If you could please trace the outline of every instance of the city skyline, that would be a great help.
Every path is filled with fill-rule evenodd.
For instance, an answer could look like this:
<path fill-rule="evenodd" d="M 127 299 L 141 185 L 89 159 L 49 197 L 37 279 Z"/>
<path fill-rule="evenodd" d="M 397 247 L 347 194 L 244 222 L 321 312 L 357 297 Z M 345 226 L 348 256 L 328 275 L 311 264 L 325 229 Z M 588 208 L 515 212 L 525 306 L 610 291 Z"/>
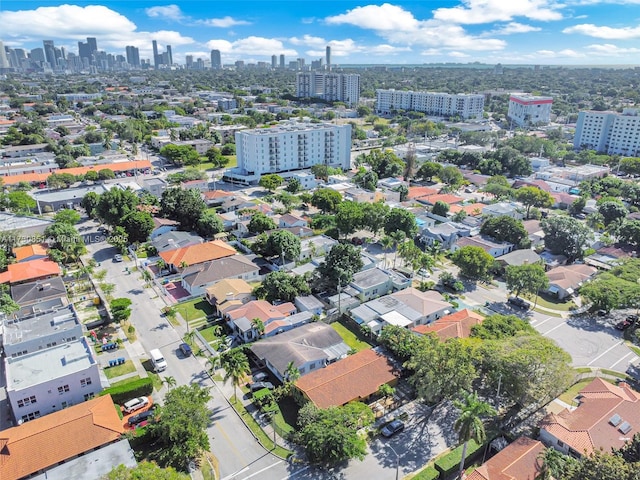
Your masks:
<path fill-rule="evenodd" d="M 383 3 L 371 4 L 348 1 L 296 2 L 285 0 L 266 2 L 229 2 L 212 8 L 204 2 L 183 2 L 179 4 L 155 5 L 149 2 L 144 8 L 122 1 L 103 2 L 99 5 L 83 2 L 57 5 L 43 0 L 32 2 L 5 0 L 0 15 L 0 22 L 3 26 L 2 40 L 8 48 L 42 48 L 44 40 L 53 40 L 56 46 L 77 54 L 79 41 L 95 37 L 101 50 L 123 56 L 127 46 L 138 47 L 141 59 L 154 60 L 152 41 L 156 39 L 160 52 L 172 45 L 173 63 L 184 64 L 188 55 L 195 59 L 210 59 L 211 50 L 220 50 L 222 65 L 229 65 L 240 59 L 246 63 L 271 62 L 272 55 L 285 56 L 287 62 L 300 58 L 311 60 L 325 58 L 327 46 L 331 47 L 331 64 L 414 64 L 447 62 L 464 63 L 470 62 L 516 64 L 581 65 L 639 64 L 640 50 L 636 45 L 640 35 L 638 0 L 569 0 L 562 3 L 552 0 L 477 0 Z"/>

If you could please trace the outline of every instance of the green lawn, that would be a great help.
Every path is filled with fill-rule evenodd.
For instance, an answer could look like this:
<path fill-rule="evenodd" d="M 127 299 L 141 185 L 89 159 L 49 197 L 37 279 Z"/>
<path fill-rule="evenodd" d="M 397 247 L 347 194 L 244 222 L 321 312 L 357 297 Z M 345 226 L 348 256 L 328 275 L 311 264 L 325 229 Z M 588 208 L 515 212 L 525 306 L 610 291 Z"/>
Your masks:
<path fill-rule="evenodd" d="M 569 311 L 571 308 L 576 306 L 573 301 L 570 300 L 565 302 L 561 301 L 555 301 L 551 298 L 543 295 L 539 295 L 538 298 L 537 305 L 542 307 L 560 311 Z M 523 295 L 526 299 L 530 301 L 535 303 L 535 296 L 527 296 Z"/>
<path fill-rule="evenodd" d="M 359 351 L 371 348 L 369 344 L 360 340 L 356 335 L 343 325 L 338 322 L 332 322 L 331 326 L 342 338 L 347 345 L 352 349 L 356 351 Z"/>
<path fill-rule="evenodd" d="M 219 337 L 215 336 L 213 332 L 214 332 L 214 326 L 213 326 L 200 330 L 199 331 L 203 338 L 209 343 L 213 342 L 219 339 Z"/>
<path fill-rule="evenodd" d="M 587 379 L 579 382 L 572 386 L 567 390 L 559 396 L 559 399 L 571 405 L 573 400 L 580 391 L 594 379 Z"/>
<path fill-rule="evenodd" d="M 131 360 L 127 360 L 123 364 L 111 367 L 105 368 L 104 371 L 107 378 L 113 378 L 121 376 L 130 373 L 134 372 L 136 370 L 135 366 Z"/>
<path fill-rule="evenodd" d="M 214 314 L 213 307 L 205 300 L 198 298 L 187 302 L 177 304 L 173 307 L 186 321 L 191 322 L 205 317 Z"/>
<path fill-rule="evenodd" d="M 138 375 L 130 377 L 129 377 L 123 380 L 117 382 L 111 383 L 110 382 L 110 387 L 114 387 L 126 384 L 132 381 L 140 379 L 140 376 Z"/>

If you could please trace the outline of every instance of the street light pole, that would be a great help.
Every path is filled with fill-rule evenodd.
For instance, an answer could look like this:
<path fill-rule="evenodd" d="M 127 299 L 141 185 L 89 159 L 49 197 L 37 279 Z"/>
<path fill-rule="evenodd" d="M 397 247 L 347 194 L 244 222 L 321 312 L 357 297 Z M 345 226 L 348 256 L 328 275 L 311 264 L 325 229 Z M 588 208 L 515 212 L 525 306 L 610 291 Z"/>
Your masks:
<path fill-rule="evenodd" d="M 386 446 L 392 450 L 396 457 L 396 471 L 395 480 L 399 480 L 399 456 L 395 449 L 389 444 L 386 444 Z"/>

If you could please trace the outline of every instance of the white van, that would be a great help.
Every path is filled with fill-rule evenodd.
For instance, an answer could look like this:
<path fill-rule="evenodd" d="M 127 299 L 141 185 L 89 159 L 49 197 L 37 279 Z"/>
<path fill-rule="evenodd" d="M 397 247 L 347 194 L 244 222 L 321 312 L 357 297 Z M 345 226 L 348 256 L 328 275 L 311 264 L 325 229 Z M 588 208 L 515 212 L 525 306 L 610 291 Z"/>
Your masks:
<path fill-rule="evenodd" d="M 150 351 L 151 359 L 153 363 L 155 372 L 161 372 L 166 370 L 167 366 L 166 362 L 162 354 L 159 349 L 154 349 Z"/>

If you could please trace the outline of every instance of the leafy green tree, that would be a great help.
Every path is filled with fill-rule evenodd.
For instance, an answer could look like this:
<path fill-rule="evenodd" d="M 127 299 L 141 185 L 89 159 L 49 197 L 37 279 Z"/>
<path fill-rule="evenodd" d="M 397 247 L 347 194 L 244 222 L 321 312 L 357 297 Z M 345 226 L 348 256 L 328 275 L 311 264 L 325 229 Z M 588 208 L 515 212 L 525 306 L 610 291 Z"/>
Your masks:
<path fill-rule="evenodd" d="M 20 309 L 20 305 L 12 299 L 8 293 L 4 292 L 0 294 L 0 312 L 4 314 L 8 317 L 13 313 L 18 311 Z"/>
<path fill-rule="evenodd" d="M 383 202 L 378 202 L 374 203 L 362 203 L 362 222 L 361 226 L 372 233 L 377 237 L 384 226 L 388 213 L 389 215 L 390 208 Z"/>
<path fill-rule="evenodd" d="M 63 223 L 67 223 L 73 225 L 79 222 L 81 218 L 80 214 L 76 211 L 71 209 L 60 209 L 54 217 L 54 222 Z"/>
<path fill-rule="evenodd" d="M 577 461 L 569 456 L 565 455 L 552 447 L 548 447 L 538 456 L 539 462 L 542 463 L 541 469 L 539 474 L 536 478 L 536 480 L 548 480 L 557 479 L 555 480 L 565 479 L 571 465 Z"/>
<path fill-rule="evenodd" d="M 607 201 L 602 203 L 598 207 L 598 211 L 603 217 L 605 226 L 608 226 L 612 223 L 624 219 L 628 215 L 628 211 L 620 201 Z"/>
<path fill-rule="evenodd" d="M 114 188 L 99 196 L 98 204 L 95 210 L 99 218 L 109 225 L 114 226 L 121 225 L 122 220 L 125 216 L 134 211 L 139 203 L 139 198 L 133 191 L 128 188 L 124 190 L 118 188 Z"/>
<path fill-rule="evenodd" d="M 549 208 L 553 206 L 554 200 L 552 196 L 547 192 L 536 187 L 529 186 L 531 187 L 522 187 L 515 191 L 516 199 L 526 206 L 526 218 L 529 218 L 530 211 L 531 207 L 542 208 Z"/>
<path fill-rule="evenodd" d="M 404 162 L 390 150 L 373 149 L 370 153 L 358 155 L 358 162 L 361 164 L 366 164 L 371 167 L 371 171 L 376 174 L 376 183 L 378 178 L 396 177 L 402 174 L 402 173 L 405 168 L 405 162 Z"/>
<path fill-rule="evenodd" d="M 451 258 L 454 264 L 459 267 L 461 276 L 476 280 L 485 280 L 488 278 L 490 269 L 494 263 L 494 258 L 481 247 L 473 246 L 465 246 L 454 252 Z"/>
<path fill-rule="evenodd" d="M 35 200 L 24 191 L 12 191 L 6 195 L 7 200 L 9 208 L 15 213 L 29 213 L 35 209 L 37 205 Z"/>
<path fill-rule="evenodd" d="M 128 235 L 124 227 L 116 226 L 107 238 L 107 242 L 118 249 L 120 253 L 124 254 L 129 243 Z"/>
<path fill-rule="evenodd" d="M 366 190 L 370 191 L 374 191 L 376 190 L 379 178 L 377 173 L 372 170 L 367 170 L 363 167 L 361 167 L 358 172 L 353 178 L 353 182 L 358 186 Z"/>
<path fill-rule="evenodd" d="M 528 234 L 522 222 L 506 215 L 489 217 L 483 224 L 480 231 L 481 234 L 489 236 L 499 242 L 508 242 L 524 248 L 530 243 L 528 239 Z"/>
<path fill-rule="evenodd" d="M 268 257 L 276 256 L 283 257 L 288 260 L 296 260 L 300 257 L 301 247 L 301 241 L 299 237 L 292 233 L 286 230 L 277 230 L 268 236 L 266 242 L 263 254 Z"/>
<path fill-rule="evenodd" d="M 283 271 L 276 271 L 268 274 L 260 286 L 255 290 L 254 295 L 259 298 L 263 298 L 272 304 L 274 301 L 293 302 L 296 296 L 309 294 L 311 291 L 307 279 L 301 275 L 291 275 Z"/>
<path fill-rule="evenodd" d="M 441 180 L 452 188 L 456 188 L 462 184 L 464 180 L 462 174 L 457 167 L 452 166 L 448 166 L 442 168 L 438 175 Z"/>
<path fill-rule="evenodd" d="M 311 200 L 311 204 L 322 211 L 324 213 L 335 213 L 342 201 L 342 197 L 340 193 L 334 190 L 327 188 L 320 188 L 314 192 Z"/>
<path fill-rule="evenodd" d="M 472 327 L 471 332 L 471 337 L 478 338 L 485 340 L 499 340 L 505 338 L 512 337 L 518 334 L 535 334 L 535 329 L 526 321 L 514 315 L 509 315 L 493 314 L 485 318 L 482 323 Z"/>
<path fill-rule="evenodd" d="M 393 353 L 397 357 L 402 361 L 405 362 L 414 356 L 419 351 L 424 340 L 407 329 L 403 327 L 388 325 L 383 328 L 378 337 L 378 341 Z"/>
<path fill-rule="evenodd" d="M 548 249 L 554 254 L 563 254 L 571 261 L 582 257 L 584 248 L 592 237 L 591 230 L 579 221 L 571 217 L 564 215 L 556 215 L 542 220 L 541 226 L 545 234 L 544 240 L 545 246 Z"/>
<path fill-rule="evenodd" d="M 216 213 L 208 211 L 204 211 L 199 218 L 196 225 L 196 232 L 200 235 L 206 238 L 210 238 L 219 233 L 224 232 L 224 226 L 222 221 Z"/>
<path fill-rule="evenodd" d="M 431 210 L 431 212 L 435 215 L 441 216 L 442 217 L 446 217 L 449 211 L 450 206 L 446 203 L 441 201 L 436 201 Z"/>
<path fill-rule="evenodd" d="M 483 418 L 495 416 L 497 413 L 489 404 L 480 400 L 475 392 L 465 396 L 464 401 L 454 401 L 454 406 L 460 410 L 460 414 L 454 424 L 454 429 L 458 432 L 459 438 L 463 442 L 463 447 L 459 471 L 459 478 L 463 477 L 468 441 L 473 440 L 479 444 L 483 444 L 486 440 L 486 433 L 484 425 Z"/>
<path fill-rule="evenodd" d="M 260 233 L 271 230 L 275 230 L 277 227 L 277 225 L 273 219 L 260 212 L 256 212 L 252 216 L 247 228 L 252 233 Z"/>
<path fill-rule="evenodd" d="M 200 163 L 200 157 L 195 148 L 189 145 L 180 145 L 168 144 L 160 149 L 160 155 L 164 156 L 172 163 L 177 166 L 188 165 L 196 165 Z"/>
<path fill-rule="evenodd" d="M 128 320 L 131 314 L 131 310 L 130 307 L 132 303 L 131 299 L 125 298 L 115 298 L 110 303 L 110 308 L 111 314 L 114 320 L 118 323 Z"/>
<path fill-rule="evenodd" d="M 271 192 L 275 191 L 279 187 L 283 184 L 284 180 L 281 176 L 274 174 L 266 174 L 261 176 L 259 183 L 259 187 L 260 186 Z"/>
<path fill-rule="evenodd" d="M 152 217 L 148 212 L 138 211 L 137 210 L 129 213 L 122 219 L 122 225 L 127 234 L 129 242 L 134 243 L 144 243 L 149 239 L 149 235 L 154 231 L 155 227 Z"/>
<path fill-rule="evenodd" d="M 576 200 L 575 199 L 569 207 L 569 213 L 572 215 L 576 215 L 582 213 L 586 205 L 587 198 L 583 196 L 579 196 Z"/>
<path fill-rule="evenodd" d="M 343 461 L 354 458 L 363 459 L 366 454 L 366 441 L 364 437 L 358 434 L 358 429 L 371 425 L 374 420 L 373 412 L 365 404 L 358 402 L 353 402 L 341 407 L 330 407 L 326 409 L 319 409 L 310 402 L 301 408 L 298 420 L 299 430 L 295 435 L 295 440 L 302 445 L 310 462 L 327 466 L 331 466 Z"/>
<path fill-rule="evenodd" d="M 296 178 L 292 178 L 288 183 L 286 187 L 286 190 L 290 193 L 295 194 L 302 190 L 302 186 L 300 181 Z"/>
<path fill-rule="evenodd" d="M 415 215 L 411 212 L 403 208 L 392 208 L 386 217 L 384 226 L 384 230 L 387 235 L 391 235 L 394 232 L 404 232 L 407 238 L 414 238 L 418 231 Z"/>
<path fill-rule="evenodd" d="M 198 189 L 189 189 L 171 188 L 164 191 L 162 195 L 160 204 L 162 216 L 180 222 L 181 229 L 190 230 L 195 229 L 201 216 L 206 209 L 206 205 Z"/>
<path fill-rule="evenodd" d="M 434 162 L 424 162 L 420 167 L 417 172 L 417 177 L 425 181 L 431 182 L 434 177 L 439 177 L 443 167 L 440 163 Z"/>
<path fill-rule="evenodd" d="M 225 371 L 224 380 L 225 384 L 228 380 L 232 381 L 234 388 L 234 402 L 237 402 L 237 388 L 251 371 L 247 356 L 241 348 L 234 348 L 223 352 L 220 356 L 220 364 Z"/>
<path fill-rule="evenodd" d="M 187 474 L 176 471 L 173 467 L 161 468 L 157 464 L 150 462 L 144 461 L 139 463 L 134 467 L 126 467 L 123 463 L 113 468 L 108 474 L 102 477 L 102 480 L 189 480 L 191 477 Z"/>
<path fill-rule="evenodd" d="M 508 290 L 512 292 L 517 297 L 522 293 L 530 295 L 538 295 L 539 290 L 546 290 L 549 286 L 549 280 L 547 276 L 543 265 L 539 263 L 534 264 L 512 265 L 506 267 L 505 272 L 505 279 Z"/>
<path fill-rule="evenodd" d="M 83 198 L 81 202 L 81 206 L 85 211 L 87 215 L 91 218 L 95 218 L 97 212 L 97 208 L 99 201 L 99 197 L 100 197 L 97 193 L 93 192 L 88 192 Z"/>
<path fill-rule="evenodd" d="M 340 243 L 333 246 L 325 258 L 325 261 L 320 264 L 316 270 L 317 277 L 317 281 L 322 287 L 335 292 L 340 288 L 346 287 L 353 279 L 353 275 L 361 269 L 363 265 L 360 249 L 351 244 L 345 243 Z"/>
<path fill-rule="evenodd" d="M 51 249 L 61 252 L 63 262 L 66 263 L 77 260 L 86 250 L 85 244 L 74 226 L 67 223 L 56 222 L 45 229 L 45 236 L 52 238 L 54 242 Z"/>
<path fill-rule="evenodd" d="M 160 421 L 149 424 L 149 435 L 157 441 L 158 451 L 153 454 L 162 464 L 183 470 L 187 470 L 189 462 L 196 460 L 210 448 L 207 430 L 210 420 L 210 414 L 207 404 L 211 397 L 209 389 L 201 387 L 197 382 L 177 387 L 169 390 L 165 396 L 163 405 L 158 408 L 158 417 Z"/>
<path fill-rule="evenodd" d="M 338 206 L 338 210 L 335 216 L 335 221 L 338 232 L 345 236 L 345 237 L 353 233 L 363 227 L 364 221 L 364 203 L 354 202 L 348 201 L 350 202 L 343 202 Z"/>
<path fill-rule="evenodd" d="M 627 220 L 622 223 L 617 232 L 618 238 L 621 242 L 626 243 L 633 246 L 637 249 L 640 248 L 640 221 L 636 220 Z"/>
<path fill-rule="evenodd" d="M 579 462 L 573 462 L 570 471 L 562 480 L 638 480 L 638 464 L 628 464 L 624 459 L 619 456 L 599 451 L 596 451 L 590 455 L 582 458 Z"/>

